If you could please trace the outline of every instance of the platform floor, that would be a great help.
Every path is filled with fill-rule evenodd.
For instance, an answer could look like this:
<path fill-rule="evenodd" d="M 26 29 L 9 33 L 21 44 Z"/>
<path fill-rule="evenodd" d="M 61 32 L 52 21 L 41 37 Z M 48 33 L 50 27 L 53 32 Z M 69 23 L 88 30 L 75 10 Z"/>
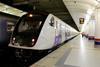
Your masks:
<path fill-rule="evenodd" d="M 83 37 L 80 35 L 79 35 L 73 39 L 65 44 L 65 45 L 62 46 L 53 52 L 42 59 L 36 63 L 30 66 L 31 67 L 100 67 L 100 48 L 95 48 L 94 45 L 94 41 L 92 40 L 88 40 L 87 38 Z"/>

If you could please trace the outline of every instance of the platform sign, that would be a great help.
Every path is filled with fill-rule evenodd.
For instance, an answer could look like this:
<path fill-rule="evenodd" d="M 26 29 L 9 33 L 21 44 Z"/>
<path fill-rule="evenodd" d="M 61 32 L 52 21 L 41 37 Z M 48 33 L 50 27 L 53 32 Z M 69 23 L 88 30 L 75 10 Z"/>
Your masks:
<path fill-rule="evenodd" d="M 79 18 L 79 22 L 80 24 L 84 24 L 84 18 Z"/>

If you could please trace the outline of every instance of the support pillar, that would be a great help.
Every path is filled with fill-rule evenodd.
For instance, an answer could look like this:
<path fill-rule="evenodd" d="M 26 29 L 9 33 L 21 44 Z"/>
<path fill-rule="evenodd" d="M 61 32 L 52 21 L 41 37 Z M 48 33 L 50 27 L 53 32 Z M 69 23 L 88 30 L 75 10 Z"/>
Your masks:
<path fill-rule="evenodd" d="M 96 21 L 95 26 L 95 47 L 100 47 L 100 9 L 96 9 L 95 16 Z"/>

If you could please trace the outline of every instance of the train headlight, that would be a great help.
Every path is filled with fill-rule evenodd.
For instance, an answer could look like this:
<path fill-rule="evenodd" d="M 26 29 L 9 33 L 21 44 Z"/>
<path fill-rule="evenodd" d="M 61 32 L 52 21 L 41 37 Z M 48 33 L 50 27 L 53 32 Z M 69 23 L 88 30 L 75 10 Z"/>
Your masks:
<path fill-rule="evenodd" d="M 15 37 L 13 39 L 15 42 Z"/>
<path fill-rule="evenodd" d="M 36 41 L 34 40 L 36 39 L 32 39 L 32 42 Z"/>
<path fill-rule="evenodd" d="M 32 45 L 36 44 L 35 43 L 35 39 L 32 39 Z"/>
<path fill-rule="evenodd" d="M 13 38 L 12 39 L 12 44 L 14 44 L 16 39 L 15 37 Z"/>

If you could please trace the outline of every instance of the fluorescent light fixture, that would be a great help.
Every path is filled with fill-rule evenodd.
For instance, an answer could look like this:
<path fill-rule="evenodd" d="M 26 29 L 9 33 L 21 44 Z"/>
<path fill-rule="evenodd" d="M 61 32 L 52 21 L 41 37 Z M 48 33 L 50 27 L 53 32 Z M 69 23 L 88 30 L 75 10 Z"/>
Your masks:
<path fill-rule="evenodd" d="M 96 4 L 97 6 L 100 2 L 100 0 L 96 0 Z"/>
<path fill-rule="evenodd" d="M 25 14 L 27 13 L 25 12 L 24 12 L 18 9 L 12 7 L 4 4 L 2 3 L 0 3 L 0 12 L 1 12 L 13 15 L 17 16 L 21 16 Z"/>
<path fill-rule="evenodd" d="M 100 2 L 100 0 L 95 0 L 99 2 Z"/>
<path fill-rule="evenodd" d="M 85 21 L 82 27 L 81 31 L 82 33 L 85 29 L 85 25 L 86 26 L 90 18 L 90 15 L 88 14 L 86 14 Z"/>
<path fill-rule="evenodd" d="M 92 14 L 93 14 L 93 10 L 96 8 L 91 8 L 93 9 L 88 9 L 87 12 L 85 19 L 85 21 L 82 27 L 81 31 L 82 33 L 85 29 L 86 24 L 88 23 L 90 19 Z"/>
<path fill-rule="evenodd" d="M 87 12 L 87 14 L 91 15 L 93 12 L 93 10 L 92 9 L 88 9 Z"/>
<path fill-rule="evenodd" d="M 88 21 L 89 21 L 90 17 L 89 13 L 88 15 L 87 13 L 85 20 Z"/>
<path fill-rule="evenodd" d="M 97 0 L 95 2 L 96 5 L 98 5 L 100 1 L 100 0 L 99 1 Z"/>

